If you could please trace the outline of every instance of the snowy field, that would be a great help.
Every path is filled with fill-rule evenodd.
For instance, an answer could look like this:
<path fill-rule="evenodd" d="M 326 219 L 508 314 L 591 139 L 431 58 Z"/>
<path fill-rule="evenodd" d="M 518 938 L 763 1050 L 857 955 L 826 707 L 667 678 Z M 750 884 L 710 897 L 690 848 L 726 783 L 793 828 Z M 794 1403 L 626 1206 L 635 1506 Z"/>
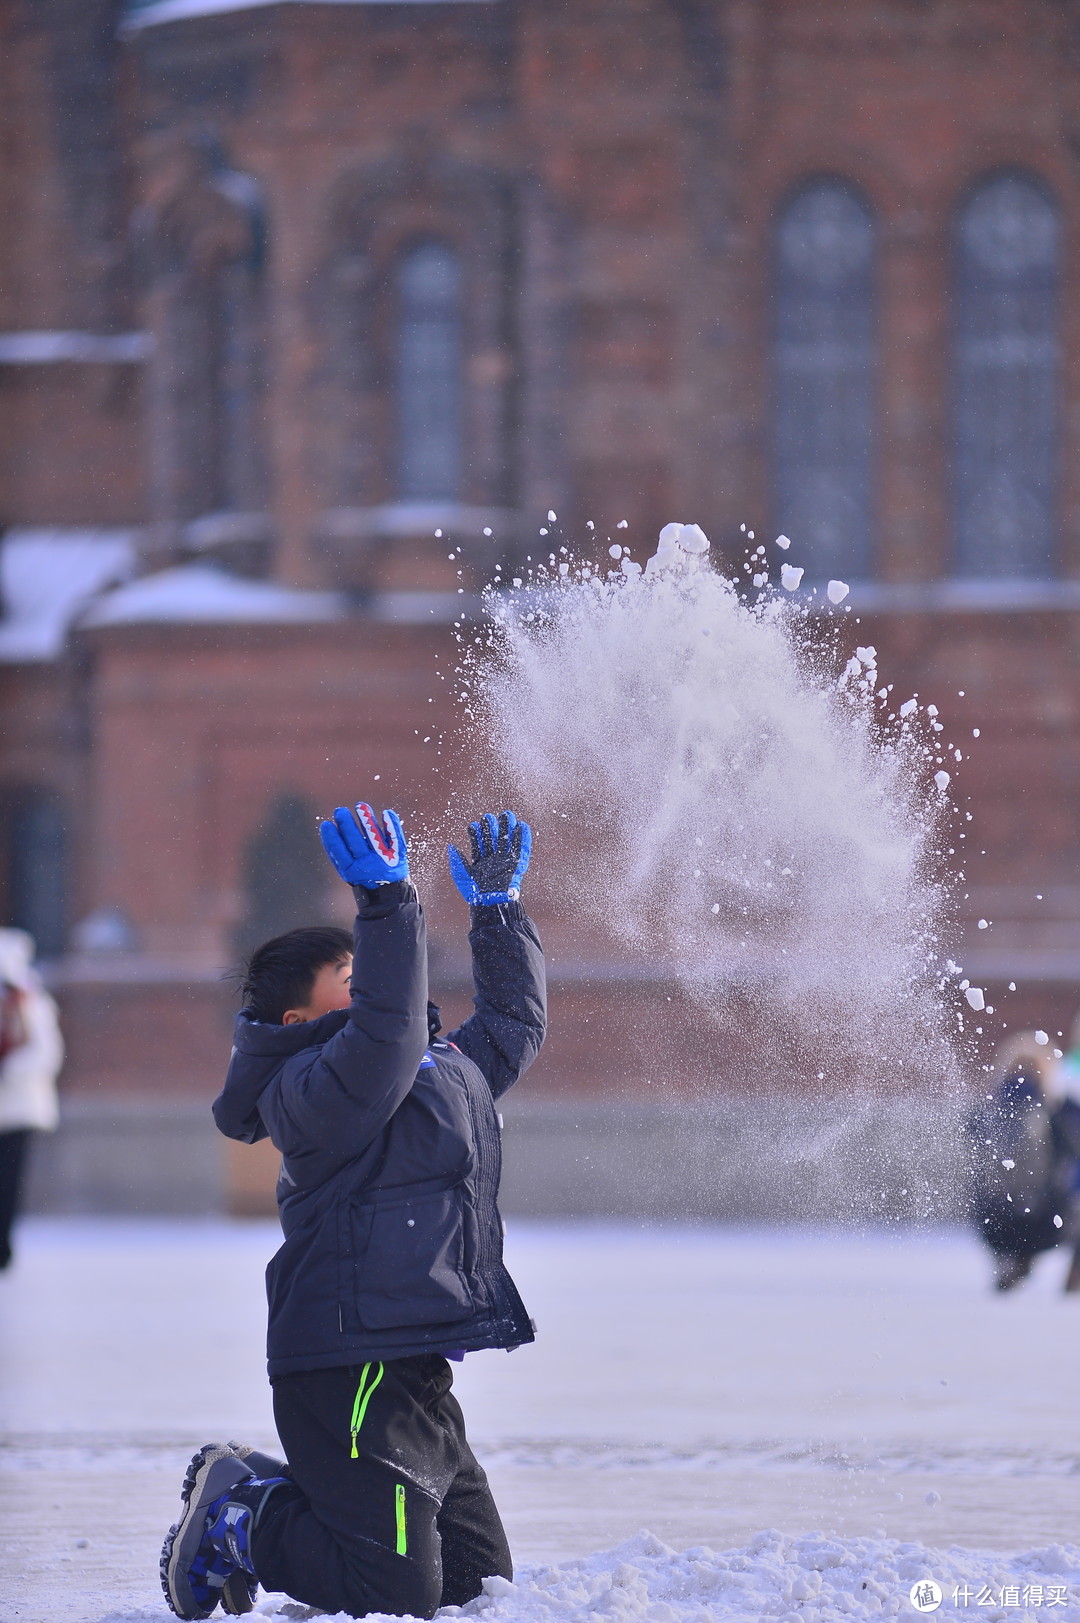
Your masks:
<path fill-rule="evenodd" d="M 515 1222 L 508 1237 L 508 1258 L 539 1325 L 539 1343 L 514 1354 L 473 1354 L 456 1377 L 473 1438 L 488 1467 L 517 1558 L 519 1579 L 466 1609 L 492 1623 L 572 1623 L 580 1618 L 657 1623 L 915 1615 L 911 1585 L 934 1578 L 944 1591 L 941 1614 L 1080 1623 L 1080 1300 L 1059 1295 L 1065 1257 L 1045 1258 L 1028 1289 L 1001 1299 L 987 1291 L 987 1263 L 969 1237 L 537 1223 Z M 230 1435 L 270 1446 L 274 1435 L 262 1360 L 262 1265 L 277 1241 L 274 1224 L 38 1219 L 22 1226 L 17 1264 L 0 1282 L 0 1618 L 3 1623 L 143 1623 L 168 1617 L 156 1581 L 157 1554 L 189 1452 L 203 1440 Z M 307 1609 L 263 1596 L 259 1612 L 298 1619 Z"/>

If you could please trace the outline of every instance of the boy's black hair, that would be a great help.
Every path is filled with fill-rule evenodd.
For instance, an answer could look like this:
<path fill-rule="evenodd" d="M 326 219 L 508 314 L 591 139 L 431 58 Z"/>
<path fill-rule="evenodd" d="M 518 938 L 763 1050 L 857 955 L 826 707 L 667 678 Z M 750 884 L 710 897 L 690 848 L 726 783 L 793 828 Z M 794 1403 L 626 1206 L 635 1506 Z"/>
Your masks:
<path fill-rule="evenodd" d="M 323 967 L 342 963 L 353 951 L 352 933 L 340 927 L 317 926 L 295 929 L 271 939 L 254 950 L 243 969 L 240 989 L 243 1005 L 259 1023 L 280 1024 L 287 1009 L 303 1007 L 309 1000 L 316 976 Z"/>

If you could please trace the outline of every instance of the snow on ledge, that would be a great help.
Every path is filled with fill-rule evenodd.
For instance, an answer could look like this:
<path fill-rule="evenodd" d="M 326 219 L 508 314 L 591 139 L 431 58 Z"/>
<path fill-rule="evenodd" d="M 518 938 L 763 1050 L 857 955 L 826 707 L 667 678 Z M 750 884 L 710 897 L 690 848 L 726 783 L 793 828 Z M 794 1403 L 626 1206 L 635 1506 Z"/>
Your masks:
<path fill-rule="evenodd" d="M 4 616 L 0 623 L 0 663 L 52 661 L 61 655 L 70 625 L 98 593 L 127 579 L 134 571 L 136 551 L 134 531 L 87 528 L 19 528 L 8 530 L 0 548 L 0 591 L 3 597 Z"/>
<path fill-rule="evenodd" d="M 418 625 L 425 624 L 449 624 L 463 617 L 477 622 L 484 617 L 483 599 L 480 594 L 466 592 L 421 590 L 388 590 L 373 594 L 366 607 L 371 618 L 385 623 Z"/>
<path fill-rule="evenodd" d="M 130 8 L 121 28 L 122 33 L 129 34 L 151 25 L 263 7 L 278 3 L 364 5 L 393 3 L 398 4 L 445 4 L 449 3 L 490 4 L 495 0 L 144 0 L 141 4 L 137 1 Z"/>
<path fill-rule="evenodd" d="M 126 364 L 137 363 L 147 359 L 153 350 L 153 334 L 140 331 L 112 334 L 59 330 L 25 330 L 0 333 L 0 365 L 34 365 L 66 362 Z"/>
<path fill-rule="evenodd" d="M 949 614 L 1065 611 L 1074 612 L 1080 609 L 1080 580 L 1064 578 L 1046 579 L 1004 577 L 964 578 L 957 577 L 930 581 L 894 583 L 865 581 L 852 583 L 844 607 L 865 612 Z"/>
<path fill-rule="evenodd" d="M 80 626 L 93 627 L 145 623 L 254 623 L 275 624 L 328 622 L 346 617 L 346 604 L 337 593 L 297 589 L 270 582 L 239 579 L 207 564 L 193 563 L 174 567 L 140 578 L 108 594 L 81 617 Z"/>

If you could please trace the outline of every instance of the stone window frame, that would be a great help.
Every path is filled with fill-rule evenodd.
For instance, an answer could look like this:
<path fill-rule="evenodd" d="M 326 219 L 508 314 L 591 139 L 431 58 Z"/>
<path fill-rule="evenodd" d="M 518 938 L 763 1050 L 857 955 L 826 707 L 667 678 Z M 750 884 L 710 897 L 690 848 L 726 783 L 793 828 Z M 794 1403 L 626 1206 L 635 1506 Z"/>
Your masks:
<path fill-rule="evenodd" d="M 327 203 L 322 259 L 311 282 L 310 310 L 320 358 L 313 373 L 315 412 L 322 443 L 312 446 L 317 483 L 327 507 L 366 508 L 397 501 L 395 408 L 398 317 L 396 274 L 404 253 L 427 242 L 439 242 L 457 254 L 461 270 L 462 348 L 462 504 L 509 508 L 518 483 L 519 435 L 518 393 L 523 365 L 518 327 L 521 290 L 514 177 L 498 170 L 429 155 L 420 161 L 397 159 L 340 177 Z"/>
<path fill-rule="evenodd" d="M 266 427 L 268 322 L 267 248 L 268 224 L 262 184 L 255 175 L 230 168 L 218 151 L 192 151 L 184 178 L 163 203 L 136 221 L 154 348 L 149 371 L 152 512 L 156 523 L 182 550 L 217 550 L 220 523 L 243 529 L 241 540 L 267 543 L 270 478 Z M 219 321 L 223 306 L 230 308 L 229 353 L 215 357 L 203 354 L 200 367 L 192 367 L 192 351 Z M 200 398 L 213 395 L 214 412 L 226 420 L 210 428 L 193 422 Z"/>

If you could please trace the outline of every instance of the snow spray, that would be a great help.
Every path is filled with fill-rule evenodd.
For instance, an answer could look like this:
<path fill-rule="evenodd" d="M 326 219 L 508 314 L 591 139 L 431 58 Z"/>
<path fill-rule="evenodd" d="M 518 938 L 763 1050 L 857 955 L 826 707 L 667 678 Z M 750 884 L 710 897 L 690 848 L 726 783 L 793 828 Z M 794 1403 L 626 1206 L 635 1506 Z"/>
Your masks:
<path fill-rule="evenodd" d="M 785 563 L 779 592 L 756 554 L 752 590 L 723 577 L 709 562 L 709 542 L 697 525 L 668 524 L 644 570 L 616 544 L 610 568 L 551 558 L 520 591 L 490 598 L 496 655 L 469 676 L 480 731 L 500 750 L 503 781 L 516 800 L 585 835 L 559 844 L 558 903 L 602 922 L 629 961 L 675 983 L 715 1031 L 718 1062 L 708 1085 L 734 1064 L 736 1088 L 817 1097 L 798 1133 L 804 1157 L 808 1121 L 822 1161 L 836 1165 L 847 1129 L 861 1136 L 883 1097 L 906 1096 L 915 1108 L 903 1133 L 919 1134 L 925 1103 L 956 1095 L 957 1066 L 946 1028 L 947 969 L 936 937 L 943 896 L 932 876 L 938 834 L 949 811 L 947 774 L 933 775 L 935 721 L 912 702 L 899 707 L 878 675 L 874 648 L 859 648 L 839 675 L 820 616 L 790 594 L 802 574 Z"/>

